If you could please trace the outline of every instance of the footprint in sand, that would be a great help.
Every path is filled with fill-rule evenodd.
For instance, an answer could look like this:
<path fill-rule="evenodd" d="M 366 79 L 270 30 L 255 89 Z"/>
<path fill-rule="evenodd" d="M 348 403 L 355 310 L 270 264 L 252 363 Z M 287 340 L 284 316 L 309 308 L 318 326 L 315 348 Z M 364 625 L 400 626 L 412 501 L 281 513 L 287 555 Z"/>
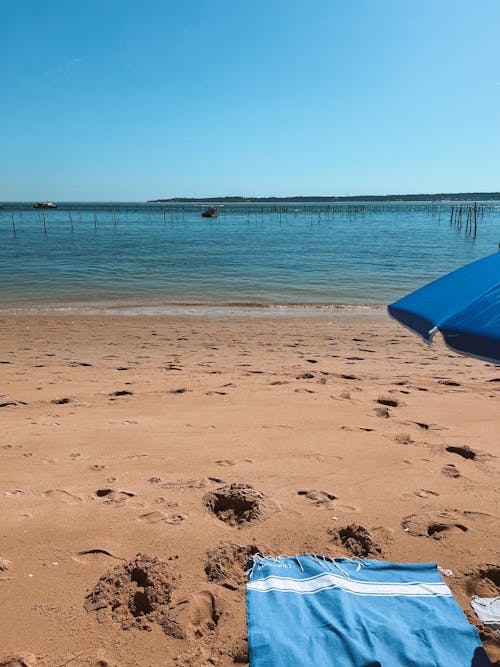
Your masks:
<path fill-rule="evenodd" d="M 414 496 L 415 495 L 421 498 L 428 498 L 432 496 L 439 496 L 439 494 L 437 491 L 425 489 L 419 489 L 414 492 Z"/>
<path fill-rule="evenodd" d="M 333 509 L 334 505 L 334 501 L 338 498 L 332 493 L 328 492 L 314 489 L 308 490 L 301 490 L 297 491 L 297 494 L 306 498 L 312 501 L 314 505 L 328 509 Z"/>
<path fill-rule="evenodd" d="M 438 540 L 454 535 L 462 534 L 468 532 L 469 528 L 463 521 L 463 513 L 455 510 L 449 510 L 445 509 L 437 512 L 429 512 L 421 514 L 413 514 L 404 518 L 401 523 L 403 530 L 410 535 L 420 537 L 427 537 Z"/>
<path fill-rule="evenodd" d="M 192 489 L 198 489 L 205 488 L 208 484 L 208 479 L 203 478 L 199 480 L 173 480 L 160 484 L 161 488 L 170 489 L 179 489 L 183 490 Z"/>
<path fill-rule="evenodd" d="M 390 414 L 389 410 L 385 407 L 378 407 L 373 409 L 376 416 L 383 418 L 389 418 Z"/>
<path fill-rule="evenodd" d="M 220 616 L 217 599 L 211 592 L 207 590 L 192 594 L 181 600 L 170 609 L 167 634 L 178 639 L 198 640 L 212 633 L 217 627 Z"/>
<path fill-rule="evenodd" d="M 42 494 L 44 497 L 68 504 L 76 504 L 82 502 L 82 498 L 64 489 L 50 489 Z"/>
<path fill-rule="evenodd" d="M 114 488 L 108 487 L 96 490 L 94 497 L 99 499 L 103 499 L 105 503 L 112 504 L 119 506 L 124 504 L 131 498 L 136 495 L 132 492 L 126 491 Z"/>
<path fill-rule="evenodd" d="M 231 459 L 221 459 L 223 460 L 219 460 L 215 461 L 216 464 L 225 467 L 231 467 L 236 465 L 239 463 L 251 463 L 255 462 L 251 459 L 244 459 L 238 462 Z"/>
<path fill-rule="evenodd" d="M 11 561 L 8 560 L 0 557 L 0 573 L 5 572 L 9 569 L 12 564 Z"/>
<path fill-rule="evenodd" d="M 181 513 L 167 514 L 163 512 L 158 510 L 154 510 L 143 514 L 138 517 L 139 520 L 148 523 L 152 524 L 159 523 L 166 523 L 174 525 L 180 524 L 187 519 L 190 515 Z"/>
<path fill-rule="evenodd" d="M 452 478 L 457 478 L 461 477 L 461 474 L 454 464 L 447 464 L 441 468 L 441 472 L 446 476 Z"/>
<path fill-rule="evenodd" d="M 394 441 L 400 444 L 407 445 L 415 444 L 415 442 L 411 436 L 409 435 L 411 434 L 403 433 L 399 433 L 394 436 Z"/>
<path fill-rule="evenodd" d="M 9 489 L 4 492 L 5 497 L 6 496 L 13 497 L 18 496 L 24 494 L 24 490 L 17 488 L 13 489 Z"/>

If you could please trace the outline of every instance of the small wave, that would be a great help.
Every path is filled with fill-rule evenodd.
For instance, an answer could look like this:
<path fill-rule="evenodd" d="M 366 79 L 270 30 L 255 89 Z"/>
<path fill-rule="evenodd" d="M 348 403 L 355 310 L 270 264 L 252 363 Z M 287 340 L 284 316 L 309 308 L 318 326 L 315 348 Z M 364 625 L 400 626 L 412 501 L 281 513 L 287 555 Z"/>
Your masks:
<path fill-rule="evenodd" d="M 281 303 L 280 304 L 249 302 L 206 303 L 201 302 L 191 303 L 173 302 L 171 303 L 140 304 L 128 303 L 101 304 L 38 306 L 14 307 L 0 308 L 0 316 L 17 315 L 69 315 L 150 316 L 172 315 L 213 316 L 261 316 L 284 315 L 313 315 L 343 313 L 362 313 L 379 312 L 385 310 L 385 304 L 333 303 L 327 304 Z"/>

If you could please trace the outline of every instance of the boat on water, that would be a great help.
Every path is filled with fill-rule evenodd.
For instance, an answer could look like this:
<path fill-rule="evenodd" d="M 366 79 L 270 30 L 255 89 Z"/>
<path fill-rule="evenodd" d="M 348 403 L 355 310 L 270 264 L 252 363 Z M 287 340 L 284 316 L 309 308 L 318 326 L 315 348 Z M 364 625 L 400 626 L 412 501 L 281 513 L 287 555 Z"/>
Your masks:
<path fill-rule="evenodd" d="M 57 207 L 56 203 L 46 201 L 48 202 L 38 202 L 33 205 L 34 210 L 35 209 L 56 209 Z"/>
<path fill-rule="evenodd" d="M 217 209 L 213 207 L 210 207 L 201 213 L 202 217 L 209 218 L 216 218 L 218 217 L 218 213 Z"/>

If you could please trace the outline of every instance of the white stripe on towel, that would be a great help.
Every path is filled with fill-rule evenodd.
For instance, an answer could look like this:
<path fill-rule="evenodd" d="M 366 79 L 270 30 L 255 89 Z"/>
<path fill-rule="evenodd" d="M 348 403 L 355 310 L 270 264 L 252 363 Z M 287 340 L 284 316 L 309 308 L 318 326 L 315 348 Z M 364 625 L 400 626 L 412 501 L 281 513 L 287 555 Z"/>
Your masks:
<path fill-rule="evenodd" d="M 405 583 L 371 582 L 348 579 L 331 573 L 325 573 L 311 578 L 297 579 L 273 576 L 248 582 L 247 587 L 251 591 L 266 592 L 275 591 L 302 594 L 313 594 L 326 589 L 337 588 L 349 593 L 357 595 L 384 596 L 451 596 L 451 592 L 445 583 L 409 582 Z"/>

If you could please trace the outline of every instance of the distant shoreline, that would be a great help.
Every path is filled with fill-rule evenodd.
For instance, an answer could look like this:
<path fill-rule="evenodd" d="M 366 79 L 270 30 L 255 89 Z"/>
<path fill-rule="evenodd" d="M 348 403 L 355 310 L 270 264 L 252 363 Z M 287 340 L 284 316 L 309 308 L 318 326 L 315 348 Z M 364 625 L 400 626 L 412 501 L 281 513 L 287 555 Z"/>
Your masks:
<path fill-rule="evenodd" d="M 184 197 L 162 198 L 147 200 L 147 203 L 274 203 L 325 203 L 348 202 L 403 202 L 466 201 L 495 201 L 500 200 L 500 192 L 475 192 L 471 193 L 451 193 L 429 194 L 383 195 L 337 196 L 299 196 L 277 197 L 243 197 L 239 196 L 199 197 Z"/>

